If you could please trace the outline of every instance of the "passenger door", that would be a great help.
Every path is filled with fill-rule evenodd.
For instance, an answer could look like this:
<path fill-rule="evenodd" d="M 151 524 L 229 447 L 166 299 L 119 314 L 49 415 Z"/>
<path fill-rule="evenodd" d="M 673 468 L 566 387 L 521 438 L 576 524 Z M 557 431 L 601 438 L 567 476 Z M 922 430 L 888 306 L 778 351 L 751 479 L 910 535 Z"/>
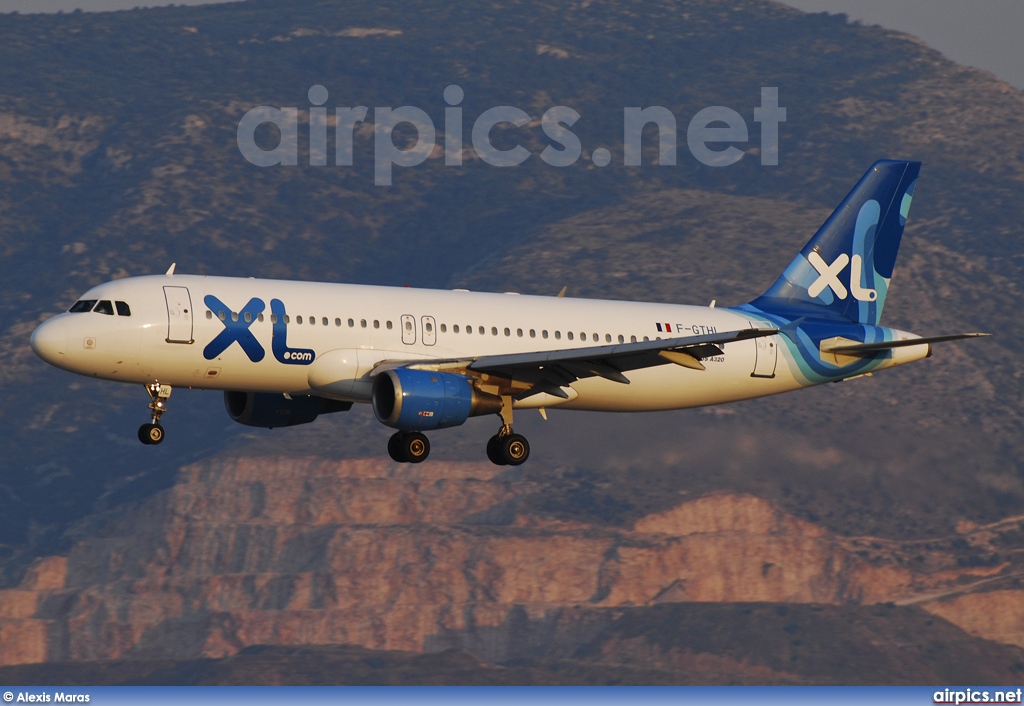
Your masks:
<path fill-rule="evenodd" d="M 773 335 L 769 336 L 762 336 L 754 339 L 756 346 L 756 354 L 754 369 L 750 377 L 774 378 L 775 374 L 775 370 L 777 362 L 777 347 L 776 340 L 778 336 Z"/>
<path fill-rule="evenodd" d="M 166 340 L 169 343 L 179 343 L 190 344 L 194 342 L 193 335 L 193 313 L 189 291 L 186 287 L 174 286 L 163 286 L 168 316 L 168 332 Z"/>

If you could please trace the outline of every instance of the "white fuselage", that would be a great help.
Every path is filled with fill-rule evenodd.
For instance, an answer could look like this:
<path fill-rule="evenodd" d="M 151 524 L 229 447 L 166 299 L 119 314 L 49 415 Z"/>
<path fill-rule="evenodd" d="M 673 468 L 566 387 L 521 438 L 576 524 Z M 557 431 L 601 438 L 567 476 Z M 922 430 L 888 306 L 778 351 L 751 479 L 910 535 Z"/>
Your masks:
<path fill-rule="evenodd" d="M 32 343 L 44 359 L 66 370 L 98 378 L 135 383 L 162 383 L 177 387 L 316 395 L 367 403 L 374 366 L 382 361 L 436 360 L 566 349 L 738 330 L 764 325 L 764 321 L 735 310 L 707 307 L 372 286 L 180 275 L 129 278 L 102 284 L 87 292 L 81 299 L 127 302 L 131 316 L 87 312 L 62 314 L 41 325 Z M 808 386 L 782 334 L 725 344 L 723 355 L 704 359 L 705 371 L 669 364 L 629 371 L 629 385 L 595 376 L 572 382 L 568 400 L 543 393 L 516 402 L 516 406 L 615 411 L 663 410 L 715 404 L 773 394 Z M 927 345 L 894 350 L 876 369 L 925 357 Z M 288 319 L 277 323 L 278 345 L 304 353 L 274 354 L 273 300 Z M 227 347 L 210 345 L 234 323 Z M 246 351 L 237 336 L 254 338 Z"/>

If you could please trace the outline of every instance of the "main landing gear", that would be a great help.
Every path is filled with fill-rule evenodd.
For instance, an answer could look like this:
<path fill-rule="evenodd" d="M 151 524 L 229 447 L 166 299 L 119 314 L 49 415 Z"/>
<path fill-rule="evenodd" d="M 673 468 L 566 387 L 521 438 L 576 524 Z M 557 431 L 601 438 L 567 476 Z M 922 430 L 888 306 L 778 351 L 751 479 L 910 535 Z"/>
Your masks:
<path fill-rule="evenodd" d="M 139 426 L 138 437 L 143 444 L 150 445 L 160 444 L 164 440 L 165 433 L 160 421 L 161 416 L 167 411 L 167 401 L 171 395 L 173 388 L 169 385 L 164 385 L 157 383 L 146 384 L 146 389 L 151 398 L 150 408 L 152 417 L 152 422 Z"/>
<path fill-rule="evenodd" d="M 486 447 L 487 458 L 494 464 L 516 466 L 523 464 L 528 459 L 530 452 L 529 443 L 524 436 L 514 433 L 512 427 L 512 414 L 511 397 L 503 398 L 504 404 L 500 413 L 503 423 L 498 432 L 488 440 Z M 419 463 L 425 460 L 430 452 L 430 442 L 423 433 L 415 431 L 397 431 L 388 440 L 388 455 L 395 461 L 401 463 Z"/>
<path fill-rule="evenodd" d="M 519 466 L 529 458 L 530 448 L 527 440 L 524 436 L 512 432 L 512 428 L 507 425 L 503 425 L 497 434 L 491 437 L 487 442 L 486 451 L 488 459 L 496 465 L 504 465 Z"/>
<path fill-rule="evenodd" d="M 426 459 L 430 451 L 429 441 L 425 435 L 419 432 L 414 432 L 399 431 L 392 435 L 388 442 L 388 453 L 393 460 L 400 463 L 420 463 Z"/>
<path fill-rule="evenodd" d="M 488 440 L 486 448 L 487 457 L 493 464 L 517 466 L 522 464 L 528 459 L 530 451 L 529 443 L 524 436 L 514 433 L 512 428 L 513 414 L 511 397 L 503 397 L 503 405 L 500 414 L 503 423 L 498 432 Z"/>

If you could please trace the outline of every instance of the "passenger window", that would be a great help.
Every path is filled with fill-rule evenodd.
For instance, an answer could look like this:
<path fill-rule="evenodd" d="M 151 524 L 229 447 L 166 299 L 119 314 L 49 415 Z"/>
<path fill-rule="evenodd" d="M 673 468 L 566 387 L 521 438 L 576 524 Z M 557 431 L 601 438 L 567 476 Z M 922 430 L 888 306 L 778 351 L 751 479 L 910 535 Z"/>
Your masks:
<path fill-rule="evenodd" d="M 363 319 L 360 321 L 360 325 L 362 328 L 366 328 L 367 326 L 367 320 Z"/>
<path fill-rule="evenodd" d="M 380 324 L 379 320 L 374 320 L 373 325 L 373 326 L 375 329 L 379 329 L 380 328 Z"/>
<path fill-rule="evenodd" d="M 634 335 L 630 337 L 631 344 L 632 343 L 636 343 L 637 341 L 637 337 Z"/>
<path fill-rule="evenodd" d="M 213 315 L 212 311 L 208 310 L 206 312 L 206 317 L 208 320 L 212 320 L 213 316 Z"/>
<path fill-rule="evenodd" d="M 247 324 L 252 322 L 252 316 L 251 312 L 245 312 L 244 314 L 244 318 Z"/>
<path fill-rule="evenodd" d="M 547 339 L 548 337 L 548 332 L 547 330 L 543 330 L 542 333 L 542 338 Z"/>
<path fill-rule="evenodd" d="M 554 333 L 554 336 L 556 340 L 560 340 L 561 339 L 561 335 L 560 331 L 556 330 Z"/>
<path fill-rule="evenodd" d="M 112 316 L 114 313 L 113 307 L 111 301 L 107 300 L 100 300 L 93 309 L 94 312 Z"/>
<path fill-rule="evenodd" d="M 257 318 L 258 322 L 264 322 L 265 318 L 263 313 L 261 311 L 258 316 Z"/>
<path fill-rule="evenodd" d="M 610 334 L 606 334 L 605 337 L 605 341 L 607 342 L 611 342 L 611 336 Z"/>
<path fill-rule="evenodd" d="M 340 327 L 342 323 L 340 318 L 335 318 L 335 325 L 336 327 Z"/>
<path fill-rule="evenodd" d="M 624 343 L 624 336 L 620 334 L 619 336 L 618 334 L 618 342 L 621 343 L 619 344 Z"/>
<path fill-rule="evenodd" d="M 523 337 L 523 331 L 520 327 L 518 330 L 517 328 L 517 336 L 519 337 Z"/>
<path fill-rule="evenodd" d="M 568 340 L 574 340 L 574 335 L 571 331 L 567 333 L 567 336 Z M 556 336 L 557 338 L 557 333 Z"/>
<path fill-rule="evenodd" d="M 323 317 L 321 322 L 323 326 L 328 326 L 329 324 L 328 318 L 327 317 Z"/>
<path fill-rule="evenodd" d="M 507 327 L 505 327 L 504 330 L 504 334 L 506 337 L 510 337 L 511 333 L 510 329 Z"/>
<path fill-rule="evenodd" d="M 236 312 L 231 312 L 231 319 L 233 322 L 237 322 L 239 318 L 238 313 Z"/>
<path fill-rule="evenodd" d="M 534 329 L 530 329 L 529 334 L 531 338 L 535 338 L 536 336 L 536 332 Z"/>
<path fill-rule="evenodd" d="M 404 324 L 404 327 L 407 332 L 411 332 L 412 330 L 412 322 L 408 320 L 406 320 Z"/>
<path fill-rule="evenodd" d="M 386 322 L 386 326 L 387 330 L 392 330 L 393 326 L 392 322 L 390 320 Z"/>
<path fill-rule="evenodd" d="M 425 329 L 427 333 L 431 333 L 433 330 L 433 326 L 430 322 L 426 322 Z"/>
<path fill-rule="evenodd" d="M 303 322 L 303 317 L 300 315 L 299 314 L 296 318 L 297 325 L 298 324 L 302 324 Z"/>
<path fill-rule="evenodd" d="M 92 310 L 96 303 L 96 300 L 80 300 L 70 307 L 69 312 L 72 313 L 79 313 L 88 312 Z"/>
<path fill-rule="evenodd" d="M 447 329 L 446 324 L 442 323 L 440 327 L 440 332 L 442 333 L 446 333 L 447 331 Z"/>
<path fill-rule="evenodd" d="M 352 318 L 349 318 L 347 322 L 349 327 L 351 328 L 355 326 L 354 321 Z"/>
<path fill-rule="evenodd" d="M 115 304 L 118 316 L 131 316 L 131 311 L 129 306 L 126 302 L 122 301 L 116 301 Z"/>
<path fill-rule="evenodd" d="M 498 332 L 497 327 L 493 327 L 492 325 L 491 329 L 492 335 L 497 336 L 498 334 Z"/>
<path fill-rule="evenodd" d="M 308 316 L 309 323 L 310 325 L 314 325 L 316 324 L 316 320 L 315 316 L 310 316 L 309 318 Z"/>
<path fill-rule="evenodd" d="M 472 334 L 473 332 L 473 328 L 471 325 L 467 325 L 466 328 L 466 333 L 468 334 Z"/>
<path fill-rule="evenodd" d="M 270 319 L 272 324 L 277 324 L 278 322 L 278 318 L 276 314 L 272 313 L 271 315 L 271 319 Z"/>
<path fill-rule="evenodd" d="M 644 342 L 648 342 L 649 340 L 650 339 L 646 336 L 644 336 L 643 339 Z"/>
<path fill-rule="evenodd" d="M 485 327 L 483 326 L 479 326 L 478 328 L 478 332 L 480 335 L 484 335 L 485 333 Z"/>
<path fill-rule="evenodd" d="M 459 325 L 453 325 L 453 333 L 459 334 L 458 333 L 460 332 L 460 328 Z"/>
<path fill-rule="evenodd" d="M 284 320 L 285 324 L 289 324 L 291 323 L 291 319 L 290 315 L 286 314 L 284 316 Z M 301 323 L 301 319 L 299 322 Z"/>

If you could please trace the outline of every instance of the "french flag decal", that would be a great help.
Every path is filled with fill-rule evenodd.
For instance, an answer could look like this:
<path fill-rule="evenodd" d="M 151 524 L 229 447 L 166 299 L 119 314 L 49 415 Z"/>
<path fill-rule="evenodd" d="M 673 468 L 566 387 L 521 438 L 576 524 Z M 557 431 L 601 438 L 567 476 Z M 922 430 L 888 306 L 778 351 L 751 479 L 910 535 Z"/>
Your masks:
<path fill-rule="evenodd" d="M 664 324 L 660 323 L 656 323 L 657 331 L 667 333 L 671 332 L 671 325 L 667 323 Z"/>

